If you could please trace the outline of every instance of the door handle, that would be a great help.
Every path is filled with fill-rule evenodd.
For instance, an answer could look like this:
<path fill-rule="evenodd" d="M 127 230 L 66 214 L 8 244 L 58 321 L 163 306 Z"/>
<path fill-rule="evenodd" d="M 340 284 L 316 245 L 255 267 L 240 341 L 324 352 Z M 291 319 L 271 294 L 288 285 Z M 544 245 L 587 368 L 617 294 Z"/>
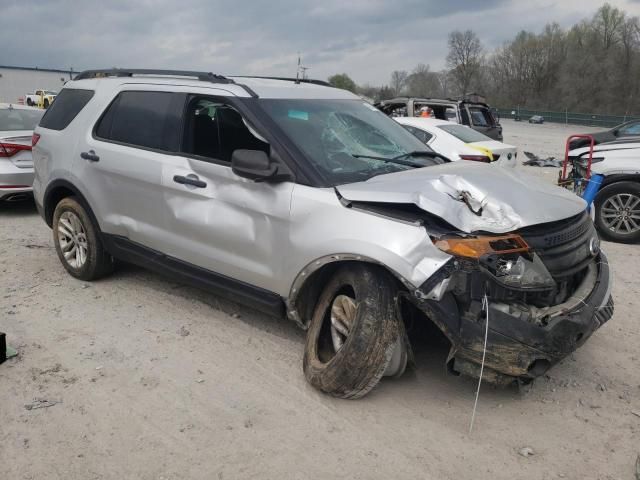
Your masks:
<path fill-rule="evenodd" d="M 81 152 L 80 157 L 85 160 L 92 162 L 98 162 L 101 158 L 97 155 L 96 155 L 94 150 L 90 150 L 87 152 Z"/>
<path fill-rule="evenodd" d="M 199 179 L 196 175 L 191 174 L 186 176 L 176 175 L 173 178 L 174 182 L 185 185 L 189 185 L 193 186 L 197 188 L 206 188 L 207 183 Z"/>

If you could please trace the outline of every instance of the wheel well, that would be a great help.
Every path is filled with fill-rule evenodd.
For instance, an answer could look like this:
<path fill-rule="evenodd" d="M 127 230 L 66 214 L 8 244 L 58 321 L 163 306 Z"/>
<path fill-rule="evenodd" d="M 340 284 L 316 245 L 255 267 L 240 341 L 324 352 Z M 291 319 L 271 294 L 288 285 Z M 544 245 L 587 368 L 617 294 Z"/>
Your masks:
<path fill-rule="evenodd" d="M 304 328 L 306 328 L 311 320 L 317 299 L 320 295 L 329 278 L 340 268 L 346 265 L 358 263 L 364 263 L 375 267 L 385 272 L 395 279 L 397 284 L 398 290 L 406 290 L 397 274 L 388 268 L 374 261 L 360 260 L 337 260 L 323 265 L 309 274 L 300 287 L 296 288 L 295 281 L 288 307 L 288 314 Z M 311 267 L 307 267 L 300 275 L 305 275 L 304 271 Z"/>
<path fill-rule="evenodd" d="M 640 174 L 613 174 L 615 175 L 606 176 L 602 183 L 601 190 L 604 188 L 613 184 L 625 181 L 640 183 Z"/>
<path fill-rule="evenodd" d="M 50 192 L 48 192 L 44 202 L 44 214 L 46 223 L 51 227 L 53 222 L 53 217 L 54 211 L 57 205 L 62 199 L 76 195 L 75 192 L 69 188 L 64 186 L 54 187 Z"/>
<path fill-rule="evenodd" d="M 57 205 L 62 199 L 73 196 L 77 199 L 80 204 L 84 207 L 97 230 L 100 231 L 99 224 L 93 212 L 85 198 L 77 188 L 71 184 L 65 181 L 56 181 L 47 190 L 45 194 L 43 204 L 44 214 L 44 218 L 48 226 L 52 228 L 54 212 Z"/>

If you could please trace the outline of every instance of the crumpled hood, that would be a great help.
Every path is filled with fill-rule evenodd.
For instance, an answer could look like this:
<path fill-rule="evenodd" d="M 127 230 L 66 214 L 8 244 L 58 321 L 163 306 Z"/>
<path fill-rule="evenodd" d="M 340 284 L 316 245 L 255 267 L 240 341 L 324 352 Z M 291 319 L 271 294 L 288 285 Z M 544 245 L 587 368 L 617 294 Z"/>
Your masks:
<path fill-rule="evenodd" d="M 414 204 L 426 211 L 439 217 L 465 233 L 483 231 L 494 233 L 506 233 L 528 226 L 565 219 L 584 211 L 587 205 L 582 199 L 567 190 L 515 171 L 507 170 L 490 165 L 462 161 L 377 176 L 365 181 L 336 187 L 341 196 L 351 201 L 406 204 Z"/>

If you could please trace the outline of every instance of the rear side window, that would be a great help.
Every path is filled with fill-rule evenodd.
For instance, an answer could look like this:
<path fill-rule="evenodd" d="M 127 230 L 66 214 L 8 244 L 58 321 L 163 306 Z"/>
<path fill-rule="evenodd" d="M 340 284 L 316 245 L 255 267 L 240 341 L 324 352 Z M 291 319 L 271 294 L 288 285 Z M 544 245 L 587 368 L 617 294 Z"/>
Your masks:
<path fill-rule="evenodd" d="M 100 120 L 95 131 L 96 137 L 109 141 L 147 148 L 173 152 L 178 151 L 180 138 L 181 115 L 186 96 L 182 94 L 163 92 L 128 91 L 120 93 L 107 109 Z"/>
<path fill-rule="evenodd" d="M 94 95 L 94 90 L 64 88 L 57 96 L 51 106 L 50 106 L 40 122 L 40 126 L 48 129 L 57 130 L 64 130 L 84 107 Z"/>
<path fill-rule="evenodd" d="M 491 127 L 495 125 L 495 121 L 493 117 L 488 109 L 483 107 L 470 107 L 469 110 L 471 115 L 472 121 L 474 126 L 485 127 Z"/>
<path fill-rule="evenodd" d="M 450 134 L 460 140 L 466 143 L 470 143 L 488 141 L 492 141 L 492 139 L 477 131 L 469 127 L 461 125 L 455 124 L 450 125 L 440 125 L 438 128 Z"/>
<path fill-rule="evenodd" d="M 409 125 L 402 125 L 403 127 L 424 143 L 426 144 L 430 141 L 433 136 L 433 135 L 427 132 Z"/>

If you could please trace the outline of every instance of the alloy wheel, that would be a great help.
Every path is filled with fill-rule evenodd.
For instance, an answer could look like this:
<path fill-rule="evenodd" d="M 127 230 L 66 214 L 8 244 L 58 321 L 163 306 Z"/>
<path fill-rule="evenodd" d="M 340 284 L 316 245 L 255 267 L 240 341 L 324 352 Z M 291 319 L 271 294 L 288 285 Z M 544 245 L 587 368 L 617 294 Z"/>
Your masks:
<path fill-rule="evenodd" d="M 58 241 L 65 260 L 72 268 L 79 269 L 83 267 L 87 260 L 88 246 L 87 238 L 85 230 L 78 216 L 74 213 L 70 211 L 65 211 L 60 217 L 58 223 Z"/>
<path fill-rule="evenodd" d="M 602 205 L 601 210 L 602 221 L 606 228 L 615 233 L 625 235 L 631 234 L 640 231 L 640 197 L 630 193 L 619 193 L 606 199 Z"/>

